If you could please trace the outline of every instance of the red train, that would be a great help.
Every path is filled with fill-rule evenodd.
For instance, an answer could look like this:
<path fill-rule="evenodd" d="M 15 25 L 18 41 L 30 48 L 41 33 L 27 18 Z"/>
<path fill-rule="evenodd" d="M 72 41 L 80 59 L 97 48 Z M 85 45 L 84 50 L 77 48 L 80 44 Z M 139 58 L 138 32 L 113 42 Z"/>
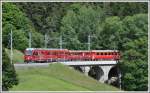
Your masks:
<path fill-rule="evenodd" d="M 90 61 L 103 60 L 119 60 L 120 58 L 120 54 L 118 50 L 89 50 L 91 51 L 85 50 L 80 51 L 78 50 L 59 49 L 50 49 L 34 48 L 28 48 L 25 50 L 24 61 L 28 63 L 29 62 L 49 62 L 66 61 L 88 61 L 92 60 Z"/>

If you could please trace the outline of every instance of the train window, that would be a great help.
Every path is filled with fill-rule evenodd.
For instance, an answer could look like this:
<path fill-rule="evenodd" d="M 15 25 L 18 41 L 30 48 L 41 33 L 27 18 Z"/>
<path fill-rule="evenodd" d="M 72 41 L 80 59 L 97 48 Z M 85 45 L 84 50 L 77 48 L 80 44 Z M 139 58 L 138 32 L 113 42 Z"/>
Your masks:
<path fill-rule="evenodd" d="M 48 55 L 51 55 L 51 52 L 48 52 Z"/>
<path fill-rule="evenodd" d="M 55 52 L 52 52 L 52 55 L 55 55 Z"/>
<path fill-rule="evenodd" d="M 117 55 L 117 53 L 115 52 L 113 52 L 113 55 Z"/>
<path fill-rule="evenodd" d="M 107 55 L 107 52 L 104 54 Z"/>
<path fill-rule="evenodd" d="M 109 55 L 111 55 L 110 51 L 108 54 Z"/>
<path fill-rule="evenodd" d="M 32 55 L 32 50 L 27 50 L 25 53 L 25 55 Z"/>
<path fill-rule="evenodd" d="M 103 53 L 100 54 L 103 55 Z"/>
<path fill-rule="evenodd" d="M 51 55 L 54 55 L 54 52 L 50 52 Z"/>
<path fill-rule="evenodd" d="M 42 50 L 41 54 L 45 54 L 44 50 L 43 52 Z"/>
<path fill-rule="evenodd" d="M 38 55 L 38 52 L 34 52 L 33 55 Z"/>

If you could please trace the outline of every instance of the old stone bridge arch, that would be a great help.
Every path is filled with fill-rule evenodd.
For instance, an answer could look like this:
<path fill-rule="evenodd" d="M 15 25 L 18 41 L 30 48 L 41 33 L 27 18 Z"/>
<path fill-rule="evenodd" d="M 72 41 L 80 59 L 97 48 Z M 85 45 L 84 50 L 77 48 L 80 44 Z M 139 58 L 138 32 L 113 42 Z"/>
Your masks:
<path fill-rule="evenodd" d="M 78 66 L 74 67 L 75 69 L 85 74 L 86 75 L 91 77 L 99 81 L 104 83 L 104 82 L 115 86 L 119 86 L 119 77 L 120 71 L 117 65 L 107 65 L 103 66 L 97 65 L 95 66 Z"/>

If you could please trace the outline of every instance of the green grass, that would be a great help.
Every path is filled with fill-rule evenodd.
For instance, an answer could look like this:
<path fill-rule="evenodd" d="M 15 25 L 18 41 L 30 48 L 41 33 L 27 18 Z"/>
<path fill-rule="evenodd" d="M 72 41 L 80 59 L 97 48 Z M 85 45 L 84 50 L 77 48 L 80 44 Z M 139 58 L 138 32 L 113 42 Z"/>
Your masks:
<path fill-rule="evenodd" d="M 84 75 L 79 72 L 69 68 L 66 66 L 56 63 L 58 64 L 52 64 L 48 67 L 46 68 L 39 68 L 31 67 L 27 69 L 26 68 L 18 70 L 17 71 L 20 82 L 17 86 L 15 86 L 10 90 L 15 91 L 40 91 L 38 90 L 43 91 L 120 91 L 120 90 L 112 86 L 105 84 L 103 84 L 91 78 Z"/>
<path fill-rule="evenodd" d="M 24 54 L 18 50 L 14 49 L 13 50 L 13 62 L 16 63 L 23 63 L 24 61 Z M 9 57 L 10 57 L 10 50 L 9 49 L 5 49 L 5 50 Z"/>

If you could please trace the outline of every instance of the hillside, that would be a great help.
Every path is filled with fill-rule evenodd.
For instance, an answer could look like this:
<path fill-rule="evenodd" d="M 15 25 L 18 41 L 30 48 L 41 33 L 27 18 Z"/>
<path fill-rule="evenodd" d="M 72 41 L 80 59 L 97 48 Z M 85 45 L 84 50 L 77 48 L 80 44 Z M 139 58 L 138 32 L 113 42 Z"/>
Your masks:
<path fill-rule="evenodd" d="M 13 50 L 13 62 L 16 63 L 23 63 L 24 61 L 24 57 L 23 59 L 24 55 L 21 51 L 14 49 Z M 10 57 L 10 50 L 6 48 L 5 50 L 9 57 Z"/>
<path fill-rule="evenodd" d="M 20 82 L 17 86 L 15 86 L 10 90 L 15 91 L 26 91 L 24 90 L 33 91 L 67 91 L 118 91 L 120 90 L 112 86 L 104 84 L 102 84 L 91 78 L 84 75 L 79 72 L 69 68 L 68 67 L 61 64 L 52 64 L 47 68 L 34 68 L 34 67 L 26 69 L 17 70 L 17 72 Z"/>

